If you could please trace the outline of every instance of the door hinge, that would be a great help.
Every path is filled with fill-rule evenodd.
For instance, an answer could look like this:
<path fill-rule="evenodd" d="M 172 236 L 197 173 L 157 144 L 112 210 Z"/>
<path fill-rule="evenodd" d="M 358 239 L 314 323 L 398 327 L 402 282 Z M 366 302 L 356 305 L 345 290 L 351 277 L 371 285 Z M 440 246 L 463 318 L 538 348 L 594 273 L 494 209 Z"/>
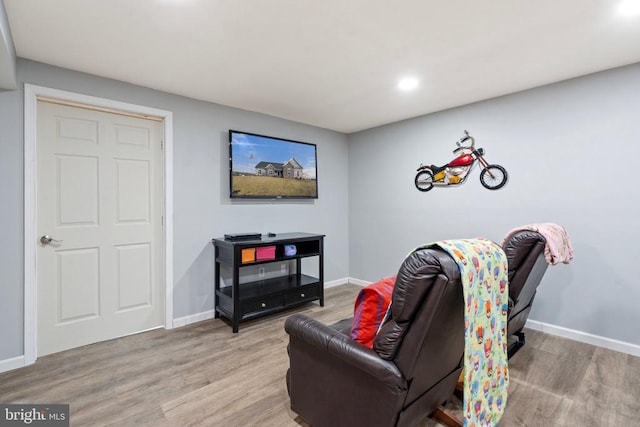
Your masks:
<path fill-rule="evenodd" d="M 160 142 L 161 148 L 161 150 L 163 150 L 163 146 L 164 146 L 162 138 Z"/>

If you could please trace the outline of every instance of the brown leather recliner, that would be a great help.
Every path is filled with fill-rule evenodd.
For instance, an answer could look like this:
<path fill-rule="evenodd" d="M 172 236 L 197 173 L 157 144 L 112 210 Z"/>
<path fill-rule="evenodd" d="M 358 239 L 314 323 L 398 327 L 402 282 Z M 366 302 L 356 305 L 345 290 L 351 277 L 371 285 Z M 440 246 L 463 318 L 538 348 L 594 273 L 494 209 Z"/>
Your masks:
<path fill-rule="evenodd" d="M 404 261 L 398 273 L 392 299 L 391 315 L 375 338 L 373 350 L 350 339 L 349 335 L 301 314 L 292 315 L 286 320 L 285 329 L 290 336 L 289 352 L 290 368 L 287 373 L 287 383 L 292 410 L 316 427 L 329 426 L 409 426 L 417 424 L 452 396 L 461 370 L 464 347 L 464 303 L 459 268 L 446 252 L 438 248 L 417 249 Z"/>
<path fill-rule="evenodd" d="M 536 291 L 548 266 L 544 256 L 546 240 L 539 232 L 527 230 L 517 232 L 511 236 L 502 244 L 508 261 L 509 297 L 508 323 L 507 328 L 509 338 L 508 355 L 509 359 L 525 344 L 524 327 L 531 310 Z"/>

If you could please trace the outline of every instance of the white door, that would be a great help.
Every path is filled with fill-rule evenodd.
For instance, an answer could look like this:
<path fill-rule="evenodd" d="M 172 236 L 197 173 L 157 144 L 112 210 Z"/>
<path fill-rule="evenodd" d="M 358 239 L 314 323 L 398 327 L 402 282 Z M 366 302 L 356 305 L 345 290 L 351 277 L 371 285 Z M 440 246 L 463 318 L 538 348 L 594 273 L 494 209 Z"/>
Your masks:
<path fill-rule="evenodd" d="M 37 109 L 37 234 L 60 241 L 38 242 L 37 255 L 37 343 L 39 356 L 163 326 L 162 258 L 162 122 L 38 101 Z"/>

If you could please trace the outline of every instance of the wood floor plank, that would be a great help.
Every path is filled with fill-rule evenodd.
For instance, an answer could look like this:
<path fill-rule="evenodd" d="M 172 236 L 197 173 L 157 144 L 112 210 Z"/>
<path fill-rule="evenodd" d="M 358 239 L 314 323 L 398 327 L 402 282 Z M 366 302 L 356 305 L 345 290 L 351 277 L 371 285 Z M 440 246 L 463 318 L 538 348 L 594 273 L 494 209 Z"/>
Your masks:
<path fill-rule="evenodd" d="M 571 409 L 573 401 L 562 394 L 554 391 L 525 382 L 521 382 L 512 376 L 510 380 L 509 390 L 507 402 L 504 413 L 502 418 L 501 425 L 514 426 L 534 426 L 545 427 L 571 425 L 576 426 L 583 424 L 576 424 L 568 423 L 568 415 Z"/>
<path fill-rule="evenodd" d="M 213 319 L 171 330 L 160 329 L 42 357 L 34 365 L 0 374 L 0 403 L 69 403 L 71 407 L 71 426 L 210 426 L 311 427 L 291 410 L 285 383 L 285 374 L 288 367 L 287 345 L 288 337 L 284 330 L 284 322 L 292 313 L 304 313 L 328 325 L 352 315 L 354 300 L 360 288 L 352 284 L 326 289 L 324 308 L 315 302 L 269 317 L 241 323 L 239 334 L 233 334 L 227 323 L 220 319 Z M 636 396 L 640 388 L 640 358 L 603 349 L 534 331 L 527 330 L 527 344 L 510 361 L 511 384 L 505 413 L 500 426 L 640 426 L 640 405 Z M 461 401 L 452 397 L 446 408 L 457 416 L 462 416 Z M 440 425 L 427 417 L 418 427 L 430 427 Z"/>
<path fill-rule="evenodd" d="M 629 426 L 634 424 L 627 421 L 630 420 L 635 420 L 636 425 L 640 425 L 640 357 L 634 357 L 627 354 L 622 384 L 617 390 L 617 404 L 615 408 L 617 425 Z"/>

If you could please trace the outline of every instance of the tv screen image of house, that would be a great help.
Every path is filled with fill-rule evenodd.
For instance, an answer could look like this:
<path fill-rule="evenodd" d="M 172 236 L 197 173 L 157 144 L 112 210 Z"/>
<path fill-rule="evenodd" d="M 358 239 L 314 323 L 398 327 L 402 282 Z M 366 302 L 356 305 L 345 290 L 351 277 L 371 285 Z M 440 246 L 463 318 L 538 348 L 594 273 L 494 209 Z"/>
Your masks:
<path fill-rule="evenodd" d="M 230 159 L 230 198 L 318 198 L 317 179 L 317 150 L 315 144 L 268 136 L 238 131 L 230 130 L 229 135 Z"/>

